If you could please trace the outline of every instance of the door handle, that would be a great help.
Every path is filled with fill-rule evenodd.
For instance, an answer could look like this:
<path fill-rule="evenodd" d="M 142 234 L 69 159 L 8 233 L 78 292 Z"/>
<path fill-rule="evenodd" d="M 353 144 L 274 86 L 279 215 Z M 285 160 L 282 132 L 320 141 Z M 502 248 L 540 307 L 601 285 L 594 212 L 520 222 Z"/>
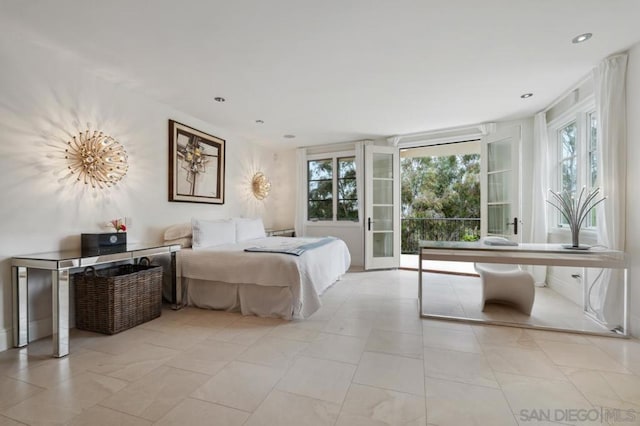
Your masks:
<path fill-rule="evenodd" d="M 368 220 L 368 231 L 371 231 L 371 224 L 375 222 L 371 220 L 371 217 L 369 217 Z"/>
<path fill-rule="evenodd" d="M 507 222 L 506 226 L 507 225 L 513 225 L 514 227 L 514 235 L 517 235 L 518 233 L 518 218 L 516 217 L 515 216 L 513 222 Z"/>

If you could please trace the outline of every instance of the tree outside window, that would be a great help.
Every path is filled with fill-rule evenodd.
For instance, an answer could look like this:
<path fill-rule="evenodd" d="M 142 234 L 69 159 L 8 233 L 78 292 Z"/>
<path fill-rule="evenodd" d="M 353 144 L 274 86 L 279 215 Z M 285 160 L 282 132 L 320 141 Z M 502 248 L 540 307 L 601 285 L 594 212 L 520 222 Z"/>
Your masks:
<path fill-rule="evenodd" d="M 320 160 L 308 161 L 308 220 L 332 220 L 333 216 L 333 163 L 332 159 L 324 159 Z"/>
<path fill-rule="evenodd" d="M 357 186 L 355 157 L 335 157 L 308 161 L 308 196 L 307 217 L 308 221 L 358 221 L 358 209 Z"/>
<path fill-rule="evenodd" d="M 560 179 L 560 183 L 561 191 L 570 194 L 573 198 L 577 192 L 577 164 L 576 141 L 577 127 L 576 122 L 573 122 L 559 130 L 559 140 L 561 148 L 560 159 L 560 168 L 561 172 Z M 559 225 L 569 225 L 565 217 L 561 215 Z"/>
<path fill-rule="evenodd" d="M 588 187 L 589 189 L 597 187 L 598 181 L 598 154 L 597 131 L 597 124 L 595 112 L 591 112 L 588 116 L 589 130 L 589 136 L 588 169 L 589 173 L 588 182 Z M 596 209 L 592 209 L 587 219 L 586 227 L 596 227 Z"/>
<path fill-rule="evenodd" d="M 583 109 L 569 115 L 567 121 L 556 126 L 550 126 L 551 130 L 555 133 L 558 146 L 557 151 L 557 165 L 558 169 L 557 184 L 559 191 L 568 193 L 573 197 L 578 196 L 583 186 L 588 191 L 598 186 L 598 153 L 597 122 L 596 113 L 591 109 Z M 589 213 L 584 225 L 593 229 L 596 225 L 596 209 Z M 568 226 L 567 220 L 559 213 L 556 218 L 558 227 Z"/>
<path fill-rule="evenodd" d="M 358 204 L 356 182 L 356 174 L 355 157 L 350 157 L 346 158 L 338 158 L 338 199 L 337 220 L 358 221 Z"/>

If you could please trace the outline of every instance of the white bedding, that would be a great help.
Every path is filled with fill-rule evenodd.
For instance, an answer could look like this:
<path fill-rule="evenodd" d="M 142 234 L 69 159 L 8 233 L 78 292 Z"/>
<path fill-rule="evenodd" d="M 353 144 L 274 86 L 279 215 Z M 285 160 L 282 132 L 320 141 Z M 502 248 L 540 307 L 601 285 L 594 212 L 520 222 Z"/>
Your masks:
<path fill-rule="evenodd" d="M 299 256 L 275 253 L 254 253 L 244 252 L 245 248 L 260 246 L 276 247 L 285 244 L 290 244 L 293 239 L 288 237 L 267 237 L 234 244 L 227 244 L 199 250 L 184 249 L 179 252 L 181 259 L 181 276 L 192 282 L 214 281 L 220 283 L 250 285 L 253 292 L 256 286 L 271 287 L 287 287 L 291 297 L 291 306 L 288 315 L 284 311 L 278 315 L 289 319 L 293 317 L 308 317 L 320 307 L 320 295 L 346 272 L 350 265 L 350 255 L 346 244 L 338 239 L 327 244 L 307 251 Z M 315 238 L 295 238 L 301 242 L 309 243 L 319 240 Z M 268 312 L 268 306 L 258 307 L 257 312 Z M 194 304 L 208 306 L 208 302 L 195 300 Z M 194 303 L 193 294 L 189 294 L 189 301 Z M 265 303 L 271 303 L 265 298 Z"/>

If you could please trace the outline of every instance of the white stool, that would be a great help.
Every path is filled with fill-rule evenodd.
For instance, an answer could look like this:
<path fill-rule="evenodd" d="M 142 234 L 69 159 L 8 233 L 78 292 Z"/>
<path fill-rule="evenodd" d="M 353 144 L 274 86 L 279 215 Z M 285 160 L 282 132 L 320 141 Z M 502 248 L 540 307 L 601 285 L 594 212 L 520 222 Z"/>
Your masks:
<path fill-rule="evenodd" d="M 533 306 L 535 295 L 535 291 L 534 278 L 529 272 L 520 270 L 517 265 L 501 264 L 474 263 L 475 270 L 480 274 L 482 285 L 482 300 L 483 312 L 487 303 L 491 302 L 509 304 L 513 305 L 525 314 L 530 315 Z"/>

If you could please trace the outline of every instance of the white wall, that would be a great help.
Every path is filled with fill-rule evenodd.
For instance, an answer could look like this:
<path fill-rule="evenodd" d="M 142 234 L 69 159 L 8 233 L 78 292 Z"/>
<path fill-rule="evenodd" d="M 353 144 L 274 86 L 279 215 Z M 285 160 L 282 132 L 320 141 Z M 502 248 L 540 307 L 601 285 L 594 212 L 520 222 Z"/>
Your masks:
<path fill-rule="evenodd" d="M 626 247 L 630 262 L 631 322 L 631 329 L 633 334 L 640 337 L 640 226 L 638 226 L 638 218 L 640 218 L 640 107 L 640 44 L 636 44 L 629 52 L 629 57 L 627 73 L 627 121 L 628 125 L 627 188 L 627 224 Z"/>
<path fill-rule="evenodd" d="M 364 230 L 360 224 L 356 223 L 343 225 L 341 224 L 335 226 L 329 225 L 307 223 L 304 228 L 306 237 L 320 237 L 333 236 L 342 239 L 348 247 L 351 258 L 351 266 L 356 267 L 364 267 Z"/>
<path fill-rule="evenodd" d="M 100 231 L 99 224 L 111 219 L 128 216 L 133 220 L 127 238 L 132 242 L 156 242 L 161 240 L 164 228 L 173 223 L 189 221 L 191 217 L 218 218 L 234 216 L 263 216 L 266 227 L 292 226 L 294 221 L 295 177 L 295 151 L 276 152 L 249 143 L 234 134 L 142 96 L 131 90 L 135 83 L 96 68 L 73 55 L 42 42 L 38 44 L 27 43 L 18 30 L 3 31 L 0 43 L 0 190 L 2 202 L 0 206 L 0 351 L 11 346 L 12 307 L 10 258 L 15 255 L 79 247 L 79 233 Z M 168 119 L 173 119 L 226 140 L 226 196 L 224 205 L 216 205 L 168 202 Z M 124 145 L 129 155 L 130 171 L 118 187 L 106 190 L 91 190 L 68 179 L 63 151 L 66 141 L 73 135 L 86 128 L 87 124 L 114 137 Z M 48 276 L 36 273 L 30 283 L 30 318 L 34 332 L 50 331 L 51 298 Z M 249 193 L 251 175 L 260 169 L 272 180 L 272 193 L 265 202 L 257 202 Z"/>

